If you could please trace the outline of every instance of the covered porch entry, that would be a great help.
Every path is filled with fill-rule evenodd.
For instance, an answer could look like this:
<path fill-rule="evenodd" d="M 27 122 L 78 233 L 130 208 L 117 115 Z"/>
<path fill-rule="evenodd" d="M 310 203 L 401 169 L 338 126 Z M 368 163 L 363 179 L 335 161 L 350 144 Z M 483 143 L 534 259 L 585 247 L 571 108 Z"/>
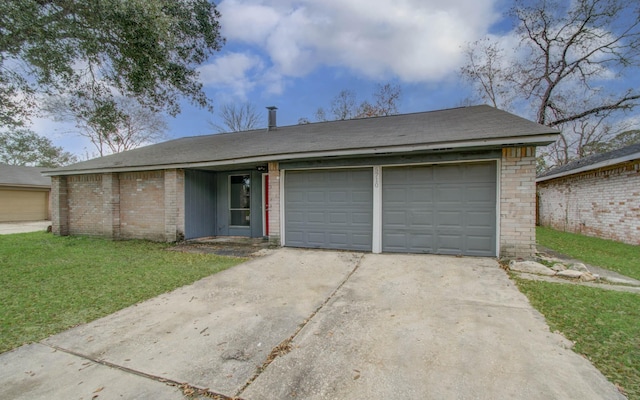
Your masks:
<path fill-rule="evenodd" d="M 236 236 L 256 238 L 268 236 L 268 192 L 268 177 L 265 166 L 254 166 L 249 168 L 228 171 L 204 170 L 189 169 L 185 170 L 185 239 L 190 239 L 216 236 Z"/>

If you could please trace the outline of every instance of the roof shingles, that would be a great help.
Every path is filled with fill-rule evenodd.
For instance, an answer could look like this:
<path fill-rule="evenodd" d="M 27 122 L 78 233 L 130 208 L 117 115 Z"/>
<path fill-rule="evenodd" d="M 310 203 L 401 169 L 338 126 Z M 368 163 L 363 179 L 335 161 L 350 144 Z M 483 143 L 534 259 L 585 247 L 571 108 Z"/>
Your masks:
<path fill-rule="evenodd" d="M 211 162 L 236 162 L 260 157 L 272 161 L 282 160 L 295 155 L 337 151 L 346 152 L 410 146 L 430 145 L 446 147 L 457 142 L 477 142 L 479 146 L 484 140 L 505 139 L 524 137 L 535 141 L 538 136 L 540 144 L 552 142 L 558 131 L 491 107 L 484 105 L 478 106 L 390 116 L 287 126 L 270 131 L 258 130 L 181 138 L 79 163 L 48 172 L 52 175 L 104 169 L 120 169 L 156 166 L 182 165 Z"/>

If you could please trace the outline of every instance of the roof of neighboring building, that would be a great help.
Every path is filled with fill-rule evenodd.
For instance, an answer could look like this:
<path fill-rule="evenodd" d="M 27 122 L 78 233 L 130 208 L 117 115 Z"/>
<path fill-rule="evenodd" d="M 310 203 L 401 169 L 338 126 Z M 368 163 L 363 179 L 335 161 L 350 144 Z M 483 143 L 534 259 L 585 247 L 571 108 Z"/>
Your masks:
<path fill-rule="evenodd" d="M 555 141 L 558 131 L 486 105 L 478 106 L 390 116 L 285 126 L 268 131 L 266 129 L 182 138 L 74 164 L 48 172 L 49 175 L 59 175 L 114 171 L 139 170 L 165 168 L 201 168 L 249 163 L 317 158 L 327 156 L 342 156 L 436 150 L 455 148 L 500 147 L 506 145 L 545 145 Z"/>
<path fill-rule="evenodd" d="M 609 166 L 633 160 L 640 159 L 640 143 L 632 145 L 623 148 L 600 154 L 596 154 L 573 161 L 565 165 L 558 167 L 538 176 L 536 181 L 539 182 L 579 173 Z"/>
<path fill-rule="evenodd" d="M 39 187 L 37 188 L 47 187 L 51 187 L 51 178 L 41 174 L 41 172 L 47 168 L 9 165 L 0 163 L 0 186 Z"/>

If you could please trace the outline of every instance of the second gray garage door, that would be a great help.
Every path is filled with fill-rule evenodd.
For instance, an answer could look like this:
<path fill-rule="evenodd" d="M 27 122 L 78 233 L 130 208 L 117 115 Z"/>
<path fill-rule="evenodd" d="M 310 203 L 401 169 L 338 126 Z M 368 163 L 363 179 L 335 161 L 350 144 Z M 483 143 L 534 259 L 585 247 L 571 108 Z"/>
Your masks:
<path fill-rule="evenodd" d="M 481 256 L 496 256 L 496 162 L 491 162 L 402 167 L 383 167 L 382 235 L 382 251 L 389 252 L 425 253 Z"/>
<path fill-rule="evenodd" d="M 285 245 L 293 247 L 359 250 L 370 251 L 372 246 L 373 178 L 372 168 L 360 169 L 313 170 L 305 171 L 287 171 L 285 177 Z"/>

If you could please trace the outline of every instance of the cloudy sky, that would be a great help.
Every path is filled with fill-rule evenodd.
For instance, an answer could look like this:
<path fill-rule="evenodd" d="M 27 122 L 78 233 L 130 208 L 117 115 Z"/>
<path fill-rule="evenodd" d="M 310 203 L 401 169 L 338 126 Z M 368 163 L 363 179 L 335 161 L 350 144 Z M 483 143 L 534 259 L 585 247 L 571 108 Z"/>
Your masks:
<path fill-rule="evenodd" d="M 227 44 L 222 52 L 199 70 L 207 91 L 218 103 L 250 101 L 261 108 L 272 105 L 279 107 L 278 120 L 279 125 L 295 124 L 301 116 L 311 118 L 318 107 L 327 105 L 341 89 L 355 90 L 361 101 L 369 97 L 379 83 L 391 82 L 402 86 L 401 112 L 419 111 L 456 106 L 463 98 L 456 74 L 463 60 L 461 52 L 465 44 L 484 37 L 499 25 L 503 12 L 500 2 L 493 0 L 336 0 L 313 1 L 278 0 L 272 1 L 248 0 L 225 0 L 219 3 L 223 36 L 227 37 Z"/>
<path fill-rule="evenodd" d="M 458 71 L 464 60 L 462 53 L 466 44 L 491 35 L 497 37 L 508 36 L 512 26 L 503 16 L 511 2 L 507 0 L 223 0 L 217 3 L 221 16 L 222 35 L 228 39 L 224 48 L 199 69 L 205 90 L 216 106 L 227 103 L 251 102 L 261 111 L 266 125 L 266 106 L 278 106 L 278 126 L 296 124 L 302 116 L 312 120 L 318 107 L 327 107 L 334 96 L 343 89 L 355 91 L 359 102 L 370 97 L 378 84 L 391 83 L 400 85 L 402 92 L 399 112 L 404 113 L 458 107 L 471 93 L 470 88 L 459 80 Z M 219 117 L 185 103 L 182 114 L 175 118 L 168 118 L 171 138 L 214 133 L 211 122 L 220 124 Z M 39 119 L 33 129 L 53 139 L 54 143 L 84 157 L 94 152 L 90 144 L 78 136 L 69 133 L 70 127 Z"/>
<path fill-rule="evenodd" d="M 502 0 L 223 0 L 218 3 L 223 36 L 228 40 L 224 48 L 199 69 L 206 93 L 214 100 L 214 106 L 227 103 L 251 102 L 262 112 L 266 124 L 266 106 L 278 106 L 278 126 L 296 124 L 302 116 L 313 120 L 317 107 L 328 106 L 332 98 L 344 88 L 356 92 L 359 101 L 370 98 L 377 85 L 390 82 L 401 86 L 402 94 L 399 111 L 403 113 L 457 107 L 469 93 L 469 89 L 459 82 L 457 72 L 463 61 L 462 52 L 464 46 L 489 34 L 501 34 L 511 27 L 502 17 L 510 2 Z M 220 123 L 218 117 L 185 102 L 182 114 L 168 120 L 171 138 L 213 133 L 210 122 Z M 72 127 L 39 120 L 33 129 L 52 138 L 55 144 L 85 157 L 93 151 L 91 145 L 78 136 L 68 133 Z"/>

